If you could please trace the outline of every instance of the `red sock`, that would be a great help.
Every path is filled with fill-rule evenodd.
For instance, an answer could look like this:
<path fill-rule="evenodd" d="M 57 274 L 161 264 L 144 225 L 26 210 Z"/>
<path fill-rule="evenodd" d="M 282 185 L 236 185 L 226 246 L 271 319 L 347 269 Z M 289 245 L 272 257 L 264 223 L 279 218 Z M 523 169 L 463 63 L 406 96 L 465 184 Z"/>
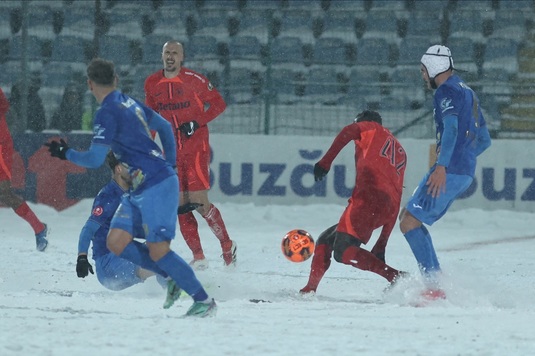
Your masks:
<path fill-rule="evenodd" d="M 221 215 L 219 211 L 212 203 L 208 212 L 204 217 L 208 224 L 211 230 L 214 234 L 219 240 L 223 252 L 228 252 L 231 248 L 232 244 Z"/>
<path fill-rule="evenodd" d="M 192 252 L 194 259 L 203 259 L 205 258 L 201 244 L 199 235 L 198 230 L 198 225 L 197 221 L 192 212 L 184 214 L 180 214 L 178 217 L 180 228 L 182 234 L 186 243 Z"/>
<path fill-rule="evenodd" d="M 342 263 L 346 264 L 351 265 L 362 270 L 365 270 L 373 272 L 385 278 L 390 282 L 399 274 L 399 271 L 387 265 L 380 260 L 376 257 L 370 252 L 359 247 L 353 246 L 349 246 L 344 252 L 342 258 Z"/>
<path fill-rule="evenodd" d="M 27 204 L 26 202 L 23 202 L 18 208 L 14 209 L 15 213 L 21 217 L 30 224 L 35 234 L 39 233 L 40 232 L 45 228 L 44 225 L 37 217 Z"/>
<path fill-rule="evenodd" d="M 311 265 L 311 270 L 308 282 L 306 286 L 301 290 L 305 292 L 312 291 L 316 291 L 317 288 L 323 276 L 330 266 L 331 260 L 332 250 L 328 244 L 318 244 L 315 249 Z"/>

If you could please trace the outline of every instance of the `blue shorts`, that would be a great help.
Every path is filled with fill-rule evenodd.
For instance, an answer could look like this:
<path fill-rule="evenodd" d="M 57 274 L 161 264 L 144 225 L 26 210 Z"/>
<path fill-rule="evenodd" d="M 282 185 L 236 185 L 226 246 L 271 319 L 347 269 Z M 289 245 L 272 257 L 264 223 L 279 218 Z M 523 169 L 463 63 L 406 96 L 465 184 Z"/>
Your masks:
<path fill-rule="evenodd" d="M 120 205 L 113 217 L 110 228 L 116 228 L 126 231 L 136 238 L 144 238 L 148 242 L 156 242 L 169 241 L 173 239 L 175 235 L 177 219 L 178 199 L 178 179 L 176 175 L 172 175 L 159 183 L 146 189 L 139 193 L 133 192 L 128 195 L 124 195 Z"/>
<path fill-rule="evenodd" d="M 95 263 L 96 267 L 96 275 L 99 282 L 105 287 L 111 290 L 119 291 L 144 281 L 137 276 L 137 271 L 140 267 L 131 262 L 117 256 L 112 253 L 108 253 L 96 259 Z"/>
<path fill-rule="evenodd" d="M 406 209 L 417 219 L 425 224 L 430 225 L 439 220 L 447 211 L 455 199 L 461 195 L 465 190 L 469 188 L 473 180 L 471 176 L 466 175 L 446 174 L 446 192 L 441 192 L 438 198 L 433 198 L 431 194 L 427 194 L 428 187 L 426 184 L 432 171 L 430 171 L 423 178 L 413 193 L 407 204 Z"/>

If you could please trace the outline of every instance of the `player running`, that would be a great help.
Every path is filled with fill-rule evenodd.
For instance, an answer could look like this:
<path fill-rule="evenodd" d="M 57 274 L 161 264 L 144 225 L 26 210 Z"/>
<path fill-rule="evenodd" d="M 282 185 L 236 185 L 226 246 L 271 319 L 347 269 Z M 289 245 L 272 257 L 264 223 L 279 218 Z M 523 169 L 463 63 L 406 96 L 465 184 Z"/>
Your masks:
<path fill-rule="evenodd" d="M 338 223 L 325 231 L 319 236 L 312 261 L 308 284 L 299 291 L 303 294 L 315 292 L 322 278 L 330 265 L 332 254 L 337 262 L 373 272 L 392 282 L 403 273 L 385 264 L 385 251 L 388 240 L 395 224 L 400 207 L 404 176 L 407 160 L 405 150 L 389 130 L 382 126 L 382 118 L 378 112 L 366 110 L 357 115 L 354 123 L 343 128 L 321 160 L 314 165 L 315 181 L 321 180 L 325 177 L 338 153 L 352 140 L 355 144 L 356 183 L 348 204 Z M 381 233 L 371 252 L 359 247 L 363 244 L 367 244 L 374 230 L 382 226 Z"/>
<path fill-rule="evenodd" d="M 101 105 L 94 118 L 94 134 L 89 151 L 78 151 L 69 148 L 65 141 L 53 141 L 47 144 L 51 155 L 88 168 L 98 168 L 104 161 L 107 153 L 111 149 L 118 160 L 127 166 L 132 180 L 132 187 L 129 194 L 124 196 L 112 220 L 106 246 L 116 255 L 144 268 L 172 279 L 168 289 L 171 293 L 179 288 L 171 288 L 174 283 L 193 298 L 194 302 L 185 315 L 202 317 L 215 314 L 217 307 L 215 301 L 210 298 L 196 277 L 191 267 L 178 255 L 170 249 L 170 244 L 175 235 L 178 204 L 178 178 L 173 168 L 176 161 L 176 149 L 170 124 L 159 115 L 143 104 L 123 94 L 116 89 L 118 79 L 112 62 L 97 58 L 91 61 L 87 68 L 88 86 L 96 99 Z M 159 134 L 165 153 L 165 159 L 159 146 L 153 141 L 150 130 L 155 130 Z M 134 240 L 133 236 L 146 239 L 146 245 Z"/>

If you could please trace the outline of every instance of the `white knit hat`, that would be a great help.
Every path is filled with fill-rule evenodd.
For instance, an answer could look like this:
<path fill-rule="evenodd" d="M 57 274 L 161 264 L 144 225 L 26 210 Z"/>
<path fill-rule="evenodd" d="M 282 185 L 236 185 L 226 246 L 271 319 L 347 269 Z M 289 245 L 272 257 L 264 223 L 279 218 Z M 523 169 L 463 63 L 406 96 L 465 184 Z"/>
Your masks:
<path fill-rule="evenodd" d="M 445 72 L 450 69 L 453 69 L 453 62 L 450 49 L 448 47 L 441 45 L 434 45 L 428 48 L 426 52 L 421 58 L 421 62 L 426 68 L 430 79 L 434 78 L 439 74 Z"/>

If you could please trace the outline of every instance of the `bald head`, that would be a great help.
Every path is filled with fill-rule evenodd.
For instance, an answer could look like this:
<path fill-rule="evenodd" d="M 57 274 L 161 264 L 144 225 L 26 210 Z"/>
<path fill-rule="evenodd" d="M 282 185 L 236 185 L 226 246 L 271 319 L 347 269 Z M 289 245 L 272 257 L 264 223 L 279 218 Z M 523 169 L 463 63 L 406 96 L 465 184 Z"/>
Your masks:
<path fill-rule="evenodd" d="M 182 63 L 184 59 L 184 52 L 182 44 L 176 41 L 169 41 L 164 44 L 162 51 L 162 58 L 164 69 L 164 74 L 167 78 L 171 78 L 177 76 L 181 68 Z"/>

